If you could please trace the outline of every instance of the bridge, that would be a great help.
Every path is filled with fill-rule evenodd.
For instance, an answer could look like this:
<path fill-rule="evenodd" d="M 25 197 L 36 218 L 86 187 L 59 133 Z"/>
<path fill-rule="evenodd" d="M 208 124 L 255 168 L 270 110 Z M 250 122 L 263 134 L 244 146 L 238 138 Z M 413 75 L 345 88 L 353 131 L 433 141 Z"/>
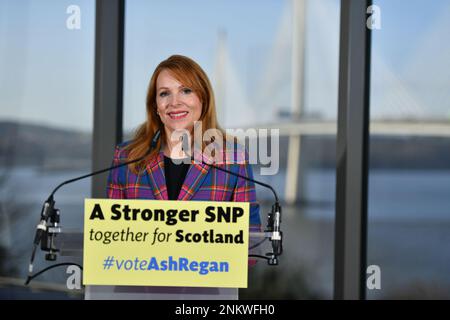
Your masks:
<path fill-rule="evenodd" d="M 243 84 L 239 70 L 234 64 L 229 54 L 224 30 L 219 33 L 214 80 L 219 118 L 224 128 L 237 129 L 278 129 L 280 136 L 288 137 L 288 156 L 285 186 L 285 202 L 291 203 L 296 201 L 302 135 L 337 135 L 338 64 L 339 48 L 339 12 L 338 1 L 319 1 L 291 0 L 280 17 L 279 25 L 259 77 L 256 97 L 250 97 Z M 410 55 L 405 73 L 399 74 L 380 54 L 375 45 L 372 51 L 372 83 L 370 135 L 450 137 L 450 113 L 444 114 L 450 100 L 450 90 L 443 89 L 432 93 L 423 88 L 418 92 L 417 87 L 411 83 L 411 79 L 420 79 L 423 73 L 428 72 L 429 60 L 426 50 L 418 50 Z M 450 60 L 441 58 L 450 55 L 450 46 L 445 44 L 437 61 L 449 61 L 448 65 L 443 66 L 433 75 L 434 87 L 444 88 L 448 81 L 448 70 L 450 66 Z M 440 35 L 440 26 L 443 22 L 439 20 L 418 42 L 427 41 Z M 319 18 L 321 24 L 307 24 L 315 18 Z M 277 117 L 280 111 L 289 114 L 288 118 Z M 311 114 L 315 112 L 321 113 L 317 116 Z M 286 106 L 282 111 L 280 105 Z M 442 18 L 450 17 L 450 13 Z"/>

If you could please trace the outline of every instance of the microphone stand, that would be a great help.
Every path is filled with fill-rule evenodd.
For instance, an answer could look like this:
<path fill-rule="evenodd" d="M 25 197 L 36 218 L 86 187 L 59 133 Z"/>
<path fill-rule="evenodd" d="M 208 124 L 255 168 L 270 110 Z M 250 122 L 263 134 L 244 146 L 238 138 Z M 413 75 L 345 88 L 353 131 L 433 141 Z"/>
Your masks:
<path fill-rule="evenodd" d="M 160 136 L 160 130 L 158 130 L 153 137 L 149 148 L 145 155 L 133 160 L 114 166 L 100 170 L 75 178 L 63 182 L 56 187 L 44 203 L 41 212 L 41 219 L 37 226 L 28 270 L 28 275 L 25 284 L 26 286 L 35 277 L 43 272 L 43 270 L 34 275 L 33 274 L 33 265 L 37 248 L 41 243 L 41 250 L 48 252 L 45 257 L 47 261 L 55 261 L 57 257 L 57 252 L 59 252 L 55 244 L 55 237 L 61 232 L 60 221 L 60 210 L 55 208 L 55 204 L 54 195 L 58 189 L 67 184 L 89 177 L 140 161 L 147 157 L 155 147 Z M 58 264 L 51 267 L 54 267 L 68 264 Z M 48 267 L 45 271 L 49 269 Z"/>
<path fill-rule="evenodd" d="M 65 265 L 76 265 L 83 269 L 77 263 L 62 263 L 53 265 L 42 270 L 33 275 L 33 265 L 37 248 L 41 243 L 41 250 L 48 252 L 45 257 L 47 261 L 56 261 L 59 250 L 55 244 L 55 237 L 61 232 L 60 221 L 60 210 L 55 207 L 54 193 L 64 185 L 89 177 L 140 161 L 147 157 L 155 147 L 160 136 L 160 130 L 158 130 L 153 137 L 148 151 L 142 157 L 114 166 L 100 170 L 72 179 L 63 182 L 56 187 L 44 203 L 41 212 L 41 219 L 37 226 L 28 270 L 28 274 L 25 285 L 28 285 L 33 278 L 54 267 Z M 272 205 L 272 209 L 268 216 L 266 228 L 263 232 L 255 232 L 251 234 L 270 239 L 272 246 L 272 252 L 266 253 L 266 256 L 254 255 L 248 255 L 251 257 L 263 258 L 267 260 L 269 265 L 278 265 L 278 258 L 282 253 L 282 233 L 280 228 L 281 220 L 281 208 L 277 194 L 273 188 L 269 185 L 225 169 L 212 164 L 205 163 L 202 158 L 202 163 L 216 169 L 252 182 L 270 189 L 274 195 L 276 202 Z"/>

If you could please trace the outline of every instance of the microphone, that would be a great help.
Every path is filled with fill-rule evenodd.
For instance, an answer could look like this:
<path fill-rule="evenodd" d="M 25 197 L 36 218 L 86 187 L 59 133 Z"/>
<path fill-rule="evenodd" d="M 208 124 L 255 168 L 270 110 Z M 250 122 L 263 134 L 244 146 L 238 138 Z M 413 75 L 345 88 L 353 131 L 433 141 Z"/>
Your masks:
<path fill-rule="evenodd" d="M 49 252 L 46 256 L 46 260 L 55 261 L 57 249 L 54 243 L 55 235 L 61 232 L 61 228 L 59 226 L 60 218 L 59 209 L 54 208 L 55 203 L 54 199 L 54 195 L 58 189 L 59 189 L 64 185 L 105 172 L 140 161 L 147 157 L 156 146 L 161 134 L 161 130 L 157 130 L 152 139 L 148 151 L 142 156 L 136 159 L 100 170 L 78 177 L 65 181 L 60 184 L 52 191 L 50 195 L 44 203 L 41 212 L 41 217 L 36 229 L 33 245 L 32 253 L 28 270 L 28 276 L 25 285 L 26 285 L 32 280 L 33 265 L 37 247 L 41 242 L 41 249 Z M 50 223 L 48 226 L 48 221 L 50 218 Z M 49 237 L 44 237 L 45 233 Z"/>
<path fill-rule="evenodd" d="M 269 257 L 255 255 L 253 256 L 259 257 L 266 258 L 269 265 L 278 265 L 278 258 L 282 253 L 282 232 L 280 228 L 281 220 L 281 207 L 278 196 L 275 190 L 270 185 L 245 176 L 209 163 L 204 162 L 202 156 L 201 163 L 207 165 L 216 169 L 241 178 L 245 180 L 249 181 L 267 188 L 271 190 L 275 198 L 275 202 L 272 206 L 271 211 L 268 215 L 268 218 L 266 228 L 264 231 L 264 237 L 270 239 L 272 246 L 272 252 L 265 254 Z"/>

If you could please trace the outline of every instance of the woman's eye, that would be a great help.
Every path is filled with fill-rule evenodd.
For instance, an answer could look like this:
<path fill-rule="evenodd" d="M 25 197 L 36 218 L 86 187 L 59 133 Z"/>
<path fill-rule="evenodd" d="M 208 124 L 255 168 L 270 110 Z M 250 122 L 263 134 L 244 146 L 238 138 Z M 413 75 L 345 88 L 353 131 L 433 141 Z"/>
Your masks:
<path fill-rule="evenodd" d="M 185 88 L 181 91 L 185 94 L 189 94 L 192 93 L 192 89 L 189 88 Z"/>
<path fill-rule="evenodd" d="M 164 97 L 168 95 L 168 92 L 164 91 L 162 92 L 160 92 L 159 96 L 162 97 Z"/>

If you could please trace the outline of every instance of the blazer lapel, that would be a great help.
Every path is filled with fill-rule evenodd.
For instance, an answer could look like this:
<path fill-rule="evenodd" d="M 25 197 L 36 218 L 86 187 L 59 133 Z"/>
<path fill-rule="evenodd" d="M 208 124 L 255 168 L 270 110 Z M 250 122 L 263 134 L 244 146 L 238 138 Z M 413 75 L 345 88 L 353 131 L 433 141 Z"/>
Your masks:
<path fill-rule="evenodd" d="M 201 163 L 195 163 L 193 160 L 189 169 L 187 173 L 179 194 L 178 200 L 191 200 L 205 179 L 210 167 L 208 165 L 204 164 L 199 161 Z M 194 159 L 203 159 L 208 164 L 210 160 L 200 152 L 193 151 L 195 155 Z"/>
<path fill-rule="evenodd" d="M 149 179 L 150 186 L 153 192 L 155 200 L 168 200 L 167 186 L 164 171 L 164 154 L 161 150 L 154 159 L 150 163 L 146 165 L 146 169 Z M 205 179 L 210 167 L 207 165 L 200 162 L 202 161 L 197 161 L 197 163 L 193 162 L 192 163 L 187 173 L 179 194 L 177 199 L 185 201 L 191 200 Z M 209 163 L 211 160 L 200 152 L 194 152 L 195 156 L 194 159 L 203 159 L 200 157 L 203 157 L 204 162 Z"/>
<path fill-rule="evenodd" d="M 153 192 L 155 199 L 162 200 L 168 200 L 167 188 L 166 183 L 164 171 L 164 154 L 161 150 L 157 155 L 151 162 L 147 164 L 146 169 L 149 179 L 150 186 Z"/>

